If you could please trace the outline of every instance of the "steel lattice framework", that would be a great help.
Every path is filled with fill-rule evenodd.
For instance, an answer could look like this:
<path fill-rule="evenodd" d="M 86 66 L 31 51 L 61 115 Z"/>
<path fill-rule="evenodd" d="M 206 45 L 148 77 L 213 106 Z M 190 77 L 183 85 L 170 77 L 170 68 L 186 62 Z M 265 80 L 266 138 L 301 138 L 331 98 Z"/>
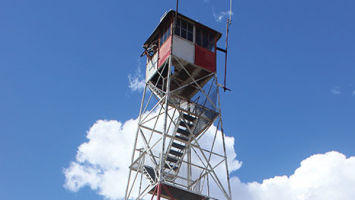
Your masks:
<path fill-rule="evenodd" d="M 138 127 L 129 170 L 129 176 L 126 189 L 125 200 L 134 199 L 160 198 L 181 200 L 204 199 L 232 199 L 224 134 L 223 128 L 219 92 L 219 86 L 216 73 L 201 73 L 196 66 L 191 67 L 187 62 L 171 54 L 158 71 L 156 77 L 146 82 L 140 107 Z"/>

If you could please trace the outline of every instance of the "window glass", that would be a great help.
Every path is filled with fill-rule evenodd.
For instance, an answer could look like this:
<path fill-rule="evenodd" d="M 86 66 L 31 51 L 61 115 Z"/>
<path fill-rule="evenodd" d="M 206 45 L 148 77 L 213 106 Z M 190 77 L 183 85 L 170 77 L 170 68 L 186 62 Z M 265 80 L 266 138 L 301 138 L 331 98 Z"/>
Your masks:
<path fill-rule="evenodd" d="M 170 34 L 170 26 L 169 26 L 162 35 L 160 39 L 160 46 L 166 41 Z"/>
<path fill-rule="evenodd" d="M 186 39 L 187 37 L 187 23 L 185 21 L 181 21 L 181 36 L 180 34 L 181 37 Z"/>
<path fill-rule="evenodd" d="M 164 42 L 164 35 L 166 34 L 163 34 L 160 38 L 160 47 Z"/>
<path fill-rule="evenodd" d="M 181 24 L 181 29 L 183 30 L 187 30 L 187 22 L 186 21 L 182 21 Z"/>
<path fill-rule="evenodd" d="M 188 30 L 189 32 L 193 32 L 193 25 L 189 23 L 188 24 Z"/>
<path fill-rule="evenodd" d="M 201 32 L 200 28 L 196 28 L 196 44 L 200 46 L 202 46 L 202 42 L 201 41 L 202 37 L 201 36 Z"/>
<path fill-rule="evenodd" d="M 193 33 L 192 32 L 188 32 L 187 38 L 189 41 L 193 41 Z"/>
<path fill-rule="evenodd" d="M 207 31 L 203 31 L 202 43 L 202 47 L 205 48 L 209 49 L 208 48 L 208 42 L 209 44 L 208 37 L 208 32 Z"/>
<path fill-rule="evenodd" d="M 187 35 L 187 39 L 190 41 L 193 41 L 193 25 L 190 23 L 188 23 Z"/>
<path fill-rule="evenodd" d="M 211 51 L 214 51 L 215 45 L 215 35 L 211 32 L 208 30 L 197 27 L 196 28 L 196 44 Z"/>
<path fill-rule="evenodd" d="M 162 46 L 162 45 L 164 41 L 163 42 L 163 37 L 161 37 L 160 40 L 160 46 Z"/>
<path fill-rule="evenodd" d="M 176 23 L 175 30 L 175 34 L 180 36 L 180 25 L 181 21 L 179 18 Z"/>
<path fill-rule="evenodd" d="M 166 41 L 170 35 L 170 27 L 169 27 L 166 33 Z"/>
<path fill-rule="evenodd" d="M 186 38 L 186 30 L 185 29 L 181 29 L 181 35 L 179 35 L 183 38 Z"/>
<path fill-rule="evenodd" d="M 176 36 L 177 35 L 181 37 L 190 41 L 193 41 L 193 24 L 190 23 L 184 20 L 178 19 L 176 23 L 175 31 L 174 31 Z"/>
<path fill-rule="evenodd" d="M 214 51 L 215 41 L 214 36 L 210 31 L 209 36 L 209 42 L 208 49 L 212 51 Z"/>

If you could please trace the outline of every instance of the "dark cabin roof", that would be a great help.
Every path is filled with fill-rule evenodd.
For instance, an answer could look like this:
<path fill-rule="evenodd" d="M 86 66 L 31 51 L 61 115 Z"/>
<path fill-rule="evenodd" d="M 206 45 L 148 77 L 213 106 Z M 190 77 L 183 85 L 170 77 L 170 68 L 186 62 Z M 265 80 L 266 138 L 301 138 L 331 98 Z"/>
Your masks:
<path fill-rule="evenodd" d="M 166 12 L 165 12 L 161 19 L 159 24 L 155 29 L 148 39 L 146 41 L 144 44 L 145 45 L 150 44 L 158 34 L 160 29 L 169 22 L 168 21 L 168 20 L 173 19 L 175 15 L 176 12 L 174 10 L 170 10 Z M 195 24 L 196 24 L 201 27 L 209 30 L 217 35 L 217 41 L 219 40 L 222 34 L 219 32 L 211 28 L 196 21 L 183 15 L 179 13 L 178 12 L 178 16 L 182 19 L 193 22 Z"/>

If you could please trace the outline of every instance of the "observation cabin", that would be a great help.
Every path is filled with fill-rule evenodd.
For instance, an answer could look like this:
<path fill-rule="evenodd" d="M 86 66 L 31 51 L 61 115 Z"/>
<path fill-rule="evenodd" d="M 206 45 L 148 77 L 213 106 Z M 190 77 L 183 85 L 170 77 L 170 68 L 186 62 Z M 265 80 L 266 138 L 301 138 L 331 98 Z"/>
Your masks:
<path fill-rule="evenodd" d="M 172 68 L 170 76 L 170 90 L 177 98 L 189 100 L 200 90 L 196 85 L 190 82 L 195 82 L 201 87 L 207 83 L 211 78 L 211 73 L 216 74 L 216 45 L 222 34 L 211 28 L 185 16 L 179 13 L 177 16 L 175 10 L 169 10 L 162 16 L 159 24 L 144 44 L 144 53 L 147 57 L 146 70 L 146 82 L 153 85 L 161 92 L 166 91 L 167 81 L 168 67 L 164 67 L 169 64 L 169 57 L 172 57 L 171 62 Z M 176 18 L 175 29 L 174 27 L 175 16 Z"/>

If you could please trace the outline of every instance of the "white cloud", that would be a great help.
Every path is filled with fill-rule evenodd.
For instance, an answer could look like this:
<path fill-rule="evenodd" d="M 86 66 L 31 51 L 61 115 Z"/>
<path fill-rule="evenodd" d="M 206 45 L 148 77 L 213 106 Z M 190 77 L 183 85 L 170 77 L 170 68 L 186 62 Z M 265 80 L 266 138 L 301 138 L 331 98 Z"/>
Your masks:
<path fill-rule="evenodd" d="M 341 91 L 339 87 L 333 87 L 330 91 L 333 95 L 337 95 L 341 94 Z"/>
<path fill-rule="evenodd" d="M 261 183 L 254 182 L 250 183 L 241 183 L 237 177 L 233 177 L 232 180 L 233 187 L 237 189 L 234 195 L 237 199 L 254 200 L 283 200 L 285 199 L 292 200 L 350 200 L 355 199 L 355 157 L 346 158 L 343 154 L 334 151 L 323 154 L 319 154 L 311 156 L 301 162 L 301 166 L 290 176 L 275 176 L 274 178 L 266 179 Z"/>
<path fill-rule="evenodd" d="M 128 170 L 134 139 L 134 131 L 137 126 L 137 122 L 134 120 L 128 120 L 123 124 L 114 120 L 109 121 L 99 120 L 93 125 L 87 133 L 87 137 L 88 141 L 80 145 L 78 149 L 75 161 L 71 163 L 69 167 L 64 170 L 64 172 L 66 179 L 64 186 L 71 191 L 77 191 L 84 186 L 88 186 L 93 190 L 97 191 L 97 193 L 110 199 L 121 198 L 125 188 L 123 185 L 126 185 Z"/>
<path fill-rule="evenodd" d="M 355 96 L 355 89 L 352 93 L 353 96 Z"/>
<path fill-rule="evenodd" d="M 138 66 L 135 73 L 133 75 L 131 74 L 128 75 L 129 85 L 128 87 L 133 91 L 142 91 L 144 89 L 145 85 L 145 80 L 143 75 L 141 71 L 141 63 L 139 58 L 137 62 L 138 64 Z"/>
<path fill-rule="evenodd" d="M 217 13 L 214 12 L 214 9 L 213 11 L 213 15 L 215 19 L 216 22 L 222 22 L 222 21 L 226 16 L 227 18 L 231 15 L 233 15 L 233 12 L 229 11 L 224 11 Z"/>
<path fill-rule="evenodd" d="M 75 192 L 84 187 L 88 186 L 99 194 L 108 199 L 122 199 L 124 195 L 131 155 L 137 124 L 137 119 L 132 119 L 123 123 L 113 120 L 109 121 L 101 120 L 97 121 L 90 129 L 87 133 L 87 137 L 88 141 L 80 145 L 78 149 L 75 161 L 71 162 L 68 168 L 64 169 L 65 181 L 64 186 L 68 189 Z M 231 177 L 232 190 L 234 199 L 253 200 L 349 200 L 355 199 L 355 157 L 346 158 L 343 154 L 334 151 L 323 154 L 317 154 L 309 157 L 301 162 L 300 166 L 291 176 L 278 176 L 258 182 L 242 183 L 237 176 Z M 226 144 L 227 152 L 229 159 L 229 165 L 231 171 L 239 169 L 241 164 L 236 158 L 233 137 L 226 137 Z M 215 127 L 212 127 L 207 133 L 206 141 L 211 141 L 211 137 Z M 220 146 L 220 140 L 215 145 Z"/>

